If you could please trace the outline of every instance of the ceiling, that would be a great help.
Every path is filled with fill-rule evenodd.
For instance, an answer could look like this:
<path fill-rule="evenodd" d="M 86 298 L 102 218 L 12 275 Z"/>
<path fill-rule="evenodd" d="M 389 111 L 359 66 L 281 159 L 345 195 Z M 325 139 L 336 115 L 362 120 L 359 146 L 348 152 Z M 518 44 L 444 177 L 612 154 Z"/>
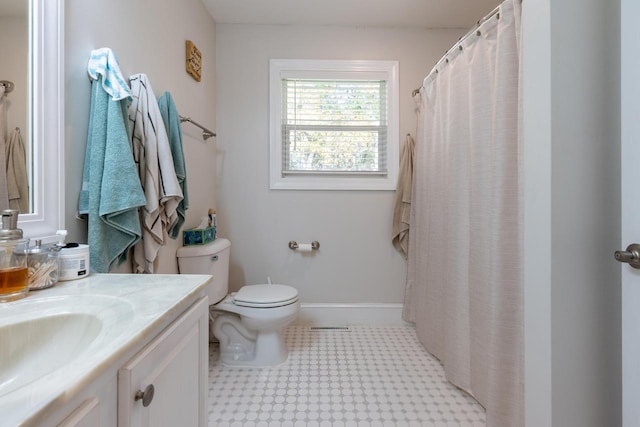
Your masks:
<path fill-rule="evenodd" d="M 447 28 L 465 28 L 470 27 L 500 4 L 501 0 L 202 0 L 217 23 L 290 25 L 320 25 L 390 27 Z"/>
<path fill-rule="evenodd" d="M 320 25 L 390 27 L 446 28 L 468 28 L 498 5 L 502 0 L 202 0 L 217 23 L 267 24 L 282 25 Z M 26 16 L 28 9 L 28 0 L 0 0 L 0 16 Z"/>

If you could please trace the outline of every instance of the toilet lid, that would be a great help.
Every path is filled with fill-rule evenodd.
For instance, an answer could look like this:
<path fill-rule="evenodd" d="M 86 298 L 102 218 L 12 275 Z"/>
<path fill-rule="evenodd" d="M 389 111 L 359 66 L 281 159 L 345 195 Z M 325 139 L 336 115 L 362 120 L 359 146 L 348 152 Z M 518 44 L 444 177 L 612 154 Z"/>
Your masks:
<path fill-rule="evenodd" d="M 290 286 L 274 284 L 263 284 L 259 285 L 247 285 L 242 287 L 234 296 L 233 302 L 237 305 L 251 307 L 264 307 L 262 308 L 282 306 L 290 304 L 296 301 L 298 296 L 297 290 Z"/>

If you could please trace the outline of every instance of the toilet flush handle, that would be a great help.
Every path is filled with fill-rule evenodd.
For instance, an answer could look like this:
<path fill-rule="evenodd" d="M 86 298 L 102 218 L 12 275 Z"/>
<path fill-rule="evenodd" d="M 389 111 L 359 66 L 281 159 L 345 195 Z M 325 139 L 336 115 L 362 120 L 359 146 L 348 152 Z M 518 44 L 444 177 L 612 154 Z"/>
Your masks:
<path fill-rule="evenodd" d="M 218 255 L 214 255 L 211 257 L 211 261 L 215 262 L 216 261 L 220 258 L 219 257 Z"/>

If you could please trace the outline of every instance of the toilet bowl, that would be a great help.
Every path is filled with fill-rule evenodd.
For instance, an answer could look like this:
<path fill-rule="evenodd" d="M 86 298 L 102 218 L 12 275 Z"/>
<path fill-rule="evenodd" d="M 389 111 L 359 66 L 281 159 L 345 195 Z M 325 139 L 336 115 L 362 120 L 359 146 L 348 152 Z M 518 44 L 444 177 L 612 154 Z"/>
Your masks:
<path fill-rule="evenodd" d="M 295 319 L 299 310 L 298 294 L 296 289 L 290 286 L 275 284 L 244 285 L 239 291 L 227 295 L 230 243 L 227 239 L 219 238 L 206 245 L 179 247 L 177 254 L 180 274 L 211 274 L 213 278 L 208 290 L 210 307 L 213 321 L 212 333 L 220 341 L 220 359 L 225 365 L 236 366 L 274 366 L 287 360 L 288 352 L 283 336 L 283 329 Z"/>

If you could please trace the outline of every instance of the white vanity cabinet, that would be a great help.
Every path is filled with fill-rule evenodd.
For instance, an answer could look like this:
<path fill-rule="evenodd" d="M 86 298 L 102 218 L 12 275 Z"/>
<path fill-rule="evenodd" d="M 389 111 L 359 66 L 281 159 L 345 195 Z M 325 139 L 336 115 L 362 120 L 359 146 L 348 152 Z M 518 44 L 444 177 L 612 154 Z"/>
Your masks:
<path fill-rule="evenodd" d="M 65 427 L 206 427 L 208 383 L 208 297 L 201 297 L 154 337 L 138 344 L 133 352 L 121 359 L 104 374 L 77 394 L 74 399 L 59 409 L 53 417 L 47 417 L 44 422 L 29 425 Z"/>
<path fill-rule="evenodd" d="M 100 413 L 100 401 L 97 397 L 93 397 L 86 400 L 58 425 L 58 427 L 99 427 L 107 424 L 105 419 L 104 423 Z"/>
<path fill-rule="evenodd" d="M 151 426 L 155 427 L 192 426 L 206 427 L 208 377 L 208 298 L 201 298 L 157 337 L 154 339 L 118 371 L 118 427 L 134 427 Z"/>
<path fill-rule="evenodd" d="M 208 291 L 211 275 L 139 275 L 97 274 L 40 291 L 21 300 L 6 304 L 0 316 L 0 327 L 10 328 L 63 316 L 74 315 L 73 320 L 80 323 L 61 323 L 55 335 L 43 335 L 36 341 L 23 339 L 23 334 L 6 335 L 10 341 L 2 341 L 6 349 L 29 347 L 33 342 L 33 353 L 24 352 L 32 358 L 22 357 L 16 363 L 24 363 L 24 370 L 14 369 L 10 373 L 25 384 L 10 390 L 5 382 L 0 385 L 0 426 L 43 427 L 122 427 L 132 426 L 175 427 L 207 427 L 208 371 Z M 30 369 L 40 368 L 31 359 L 53 366 L 43 375 L 35 377 Z M 83 334 L 88 336 L 80 346 L 72 338 Z M 0 375 L 12 365 L 1 364 Z"/>
<path fill-rule="evenodd" d="M 140 342 L 133 354 L 122 359 L 94 382 L 76 395 L 74 399 L 58 410 L 54 416 L 31 425 L 65 427 L 207 427 L 208 365 L 208 297 L 201 297 L 158 334 L 145 342 Z"/>

